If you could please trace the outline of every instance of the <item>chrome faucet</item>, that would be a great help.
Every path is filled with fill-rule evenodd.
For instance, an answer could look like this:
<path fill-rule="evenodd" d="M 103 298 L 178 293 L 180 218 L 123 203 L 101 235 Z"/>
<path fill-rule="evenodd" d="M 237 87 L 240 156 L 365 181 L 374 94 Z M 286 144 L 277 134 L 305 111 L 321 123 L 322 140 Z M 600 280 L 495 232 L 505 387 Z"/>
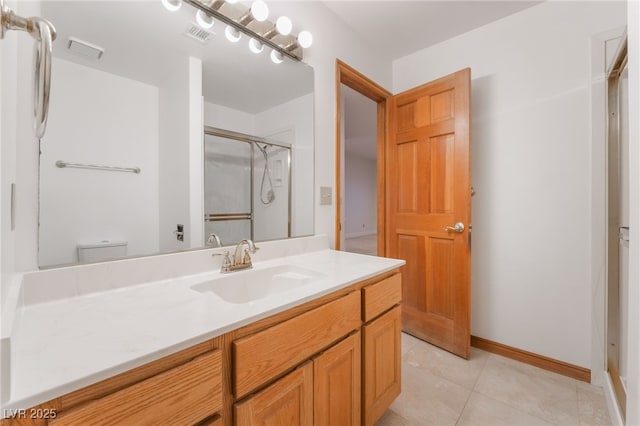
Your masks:
<path fill-rule="evenodd" d="M 252 261 L 249 253 L 255 253 L 259 248 L 255 246 L 254 242 L 249 239 L 243 239 L 236 247 L 233 257 L 231 258 L 227 250 L 223 255 L 224 257 L 221 268 L 221 273 L 227 273 L 252 268 Z M 246 243 L 247 248 L 242 249 Z"/>
<path fill-rule="evenodd" d="M 206 241 L 206 247 L 221 247 L 222 245 L 221 241 L 218 235 L 214 233 L 210 233 Z"/>

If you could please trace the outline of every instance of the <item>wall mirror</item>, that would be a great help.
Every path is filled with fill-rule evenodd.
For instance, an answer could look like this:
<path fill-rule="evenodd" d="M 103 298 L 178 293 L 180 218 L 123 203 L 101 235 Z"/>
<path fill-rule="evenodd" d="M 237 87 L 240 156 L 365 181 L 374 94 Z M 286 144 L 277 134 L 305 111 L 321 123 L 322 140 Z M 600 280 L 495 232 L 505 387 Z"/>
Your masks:
<path fill-rule="evenodd" d="M 286 59 L 280 64 L 272 63 L 267 47 L 258 55 L 249 50 L 246 37 L 233 44 L 224 35 L 225 25 L 218 21 L 207 31 L 196 23 L 196 9 L 184 3 L 179 11 L 169 12 L 159 1 L 46 1 L 41 2 L 39 14 L 54 23 L 58 34 L 53 50 L 51 98 L 47 131 L 41 142 L 40 169 L 39 265 L 43 267 L 200 248 L 204 247 L 208 233 L 216 231 L 225 246 L 253 236 L 256 241 L 313 234 L 313 69 L 306 64 Z M 232 214 L 248 214 L 245 220 L 218 220 Z"/>

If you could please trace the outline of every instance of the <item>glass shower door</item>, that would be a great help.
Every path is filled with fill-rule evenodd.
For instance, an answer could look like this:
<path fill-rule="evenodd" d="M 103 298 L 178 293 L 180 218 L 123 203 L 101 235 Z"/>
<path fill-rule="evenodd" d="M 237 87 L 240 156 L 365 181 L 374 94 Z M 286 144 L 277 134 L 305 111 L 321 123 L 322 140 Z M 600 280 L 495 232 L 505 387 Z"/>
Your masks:
<path fill-rule="evenodd" d="M 204 186 L 205 238 L 211 233 L 217 234 L 221 241 L 222 245 L 233 245 L 246 238 L 253 238 L 252 203 L 251 191 L 252 181 L 252 150 L 251 143 L 205 134 L 204 145 Z"/>
<path fill-rule="evenodd" d="M 263 241 L 286 238 L 290 237 L 291 224 L 290 219 L 290 196 L 290 148 L 271 143 L 254 142 L 253 156 L 254 174 L 253 178 L 254 236 L 256 241 Z"/>

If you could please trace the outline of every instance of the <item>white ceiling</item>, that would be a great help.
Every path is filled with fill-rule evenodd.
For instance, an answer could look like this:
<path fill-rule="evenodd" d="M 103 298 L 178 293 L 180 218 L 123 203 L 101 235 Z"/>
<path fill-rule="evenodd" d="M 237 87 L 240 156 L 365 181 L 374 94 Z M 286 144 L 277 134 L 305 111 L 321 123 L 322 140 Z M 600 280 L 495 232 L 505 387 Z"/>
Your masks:
<path fill-rule="evenodd" d="M 245 36 L 237 43 L 229 43 L 224 36 L 224 24 L 216 22 L 212 30 L 214 37 L 205 44 L 189 38 L 183 34 L 195 23 L 195 9 L 186 4 L 177 12 L 168 12 L 159 0 L 97 1 L 66 1 L 44 0 L 42 4 L 42 15 L 53 23 L 58 35 L 53 47 L 53 56 L 156 86 L 173 73 L 177 64 L 186 63 L 185 57 L 192 56 L 203 60 L 203 93 L 205 100 L 254 114 L 313 91 L 313 70 L 305 64 L 289 60 L 277 65 L 270 61 L 268 47 L 259 55 L 251 53 L 247 46 L 248 40 Z M 66 48 L 70 36 L 104 48 L 104 56 L 98 61 L 72 55 Z"/>
<path fill-rule="evenodd" d="M 377 51 L 391 60 L 399 58 L 487 24 L 542 2 L 540 1 L 504 0 L 500 1 L 461 1 L 457 0 L 439 1 L 422 0 L 406 1 L 324 0 L 325 5 L 365 40 L 369 44 L 376 47 Z M 342 84 L 343 106 L 345 114 L 345 150 L 349 153 L 368 159 L 376 159 L 376 103 Z"/>
<path fill-rule="evenodd" d="M 391 1 L 324 0 L 325 5 L 365 40 L 369 44 L 376 47 L 377 51 L 391 59 L 396 59 L 482 26 L 542 2 L 540 1 L 511 0 L 491 1 L 476 0 L 472 1 L 453 0 L 441 1 L 420 0 L 406 1 L 401 0 Z"/>

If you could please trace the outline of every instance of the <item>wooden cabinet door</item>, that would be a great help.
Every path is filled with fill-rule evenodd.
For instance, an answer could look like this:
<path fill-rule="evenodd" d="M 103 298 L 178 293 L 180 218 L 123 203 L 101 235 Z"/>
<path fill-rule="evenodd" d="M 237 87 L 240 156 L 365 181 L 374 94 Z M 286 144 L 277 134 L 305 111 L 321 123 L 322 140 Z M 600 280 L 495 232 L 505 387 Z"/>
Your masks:
<path fill-rule="evenodd" d="M 388 408 L 401 391 L 401 308 L 398 306 L 390 311 L 363 327 L 364 357 L 363 379 L 364 405 L 364 425 L 373 425 Z"/>
<path fill-rule="evenodd" d="M 311 425 L 313 421 L 313 363 L 309 362 L 302 366 L 255 395 L 241 402 L 235 404 L 235 425 L 240 426 L 260 425 L 269 426 Z"/>
<path fill-rule="evenodd" d="M 314 361 L 314 424 L 318 426 L 360 426 L 361 416 L 361 333 L 358 331 L 319 356 Z"/>

